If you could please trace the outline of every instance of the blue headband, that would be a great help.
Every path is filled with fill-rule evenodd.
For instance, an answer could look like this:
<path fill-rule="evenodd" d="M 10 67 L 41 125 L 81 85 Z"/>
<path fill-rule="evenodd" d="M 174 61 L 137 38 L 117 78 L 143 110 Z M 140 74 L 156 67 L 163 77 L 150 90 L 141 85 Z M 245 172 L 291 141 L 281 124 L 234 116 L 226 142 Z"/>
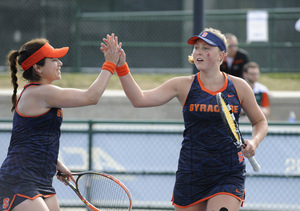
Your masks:
<path fill-rule="evenodd" d="M 207 31 L 204 31 L 199 34 L 200 35 L 195 35 L 191 37 L 188 41 L 188 44 L 193 45 L 195 44 L 196 40 L 201 39 L 206 42 L 206 43 L 210 45 L 219 47 L 220 50 L 225 52 L 225 53 L 227 52 L 225 44 L 222 40 L 221 38 L 220 38 L 216 35 L 212 33 Z"/>

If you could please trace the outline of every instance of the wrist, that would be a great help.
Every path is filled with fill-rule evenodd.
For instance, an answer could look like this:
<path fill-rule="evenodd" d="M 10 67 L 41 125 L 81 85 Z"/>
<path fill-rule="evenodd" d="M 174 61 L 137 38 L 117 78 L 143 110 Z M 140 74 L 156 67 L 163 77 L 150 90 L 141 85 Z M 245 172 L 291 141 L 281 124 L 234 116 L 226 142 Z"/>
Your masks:
<path fill-rule="evenodd" d="M 130 71 L 128 65 L 126 61 L 125 64 L 119 67 L 116 67 L 116 70 L 117 74 L 119 77 L 124 76 L 128 74 L 129 74 Z"/>
<path fill-rule="evenodd" d="M 114 63 L 109 61 L 105 61 L 103 65 L 102 66 L 102 70 L 106 70 L 110 72 L 112 73 L 110 74 L 114 74 L 114 72 L 116 68 L 116 64 L 114 64 Z"/>
<path fill-rule="evenodd" d="M 120 67 L 124 65 L 125 65 L 126 62 L 121 62 L 123 63 L 118 63 L 116 66 L 116 68 Z"/>

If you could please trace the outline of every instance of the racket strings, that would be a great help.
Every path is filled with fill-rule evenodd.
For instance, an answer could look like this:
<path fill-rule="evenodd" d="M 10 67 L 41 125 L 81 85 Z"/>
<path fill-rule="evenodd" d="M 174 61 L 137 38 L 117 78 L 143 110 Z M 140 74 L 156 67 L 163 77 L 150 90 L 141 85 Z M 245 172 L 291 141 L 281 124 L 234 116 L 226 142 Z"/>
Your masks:
<path fill-rule="evenodd" d="M 124 189 L 116 182 L 106 177 L 100 175 L 94 174 L 85 174 L 79 178 L 78 183 L 77 181 L 78 188 L 83 197 L 97 208 L 102 211 L 127 210 L 130 205 L 129 199 Z"/>
<path fill-rule="evenodd" d="M 229 127 L 237 142 L 234 141 L 233 143 L 239 147 L 242 146 L 241 135 L 240 135 L 236 124 L 234 115 L 230 107 L 230 106 L 225 99 L 221 97 L 221 103 L 222 109 L 225 115 L 225 117 Z"/>
<path fill-rule="evenodd" d="M 239 126 L 237 122 L 230 106 L 228 102 L 221 92 L 218 92 L 216 96 L 217 103 L 219 107 L 222 120 L 229 135 L 230 135 L 233 142 L 238 148 L 247 146 L 243 138 L 242 139 L 242 134 L 239 129 Z M 260 170 L 260 165 L 259 165 L 254 157 L 249 157 L 251 158 L 248 158 L 253 168 L 256 172 Z"/>
<path fill-rule="evenodd" d="M 222 99 L 221 101 L 224 113 L 225 113 L 226 119 L 229 125 L 231 130 L 235 136 L 237 140 L 239 139 L 238 134 L 235 132 L 237 131 L 236 126 L 233 120 L 234 117 L 233 116 L 232 112 L 229 111 L 231 111 L 230 107 L 228 108 L 229 105 L 226 105 L 225 101 Z"/>

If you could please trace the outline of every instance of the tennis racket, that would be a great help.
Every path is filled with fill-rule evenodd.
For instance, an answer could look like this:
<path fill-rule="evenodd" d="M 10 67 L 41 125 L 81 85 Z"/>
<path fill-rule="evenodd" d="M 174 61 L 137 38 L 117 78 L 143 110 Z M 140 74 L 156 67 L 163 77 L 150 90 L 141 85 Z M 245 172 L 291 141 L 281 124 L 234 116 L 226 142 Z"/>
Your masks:
<path fill-rule="evenodd" d="M 222 119 L 227 131 L 232 139 L 234 144 L 238 147 L 246 147 L 246 144 L 239 129 L 239 127 L 231 108 L 228 102 L 224 96 L 220 91 L 216 96 L 217 103 L 219 107 L 220 112 Z M 248 159 L 254 171 L 257 172 L 259 171 L 261 167 L 260 166 L 256 160 L 254 156 L 249 158 Z"/>
<path fill-rule="evenodd" d="M 66 179 L 65 174 L 58 172 L 57 175 L 62 176 L 63 181 L 75 192 L 82 201 L 90 210 L 95 211 L 101 211 L 105 210 L 110 211 L 127 211 L 131 210 L 132 204 L 132 200 L 131 195 L 129 191 L 125 185 L 120 181 L 114 177 L 105 173 L 95 172 L 87 171 L 89 172 L 75 173 L 71 174 L 77 177 L 75 185 Z"/>

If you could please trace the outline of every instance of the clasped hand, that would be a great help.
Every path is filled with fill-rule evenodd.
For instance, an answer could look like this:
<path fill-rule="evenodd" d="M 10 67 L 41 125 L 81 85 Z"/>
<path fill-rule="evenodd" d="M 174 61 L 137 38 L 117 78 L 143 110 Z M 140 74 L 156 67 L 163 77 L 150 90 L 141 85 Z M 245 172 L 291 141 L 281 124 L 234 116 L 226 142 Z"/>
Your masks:
<path fill-rule="evenodd" d="M 101 50 L 104 54 L 105 60 L 108 61 L 113 62 L 117 67 L 122 66 L 125 64 L 126 60 L 126 55 L 124 51 L 121 47 L 122 47 L 122 42 L 118 43 L 118 38 L 113 32 L 110 36 L 108 33 L 106 38 L 103 38 L 103 42 L 105 43 L 101 43 Z"/>

